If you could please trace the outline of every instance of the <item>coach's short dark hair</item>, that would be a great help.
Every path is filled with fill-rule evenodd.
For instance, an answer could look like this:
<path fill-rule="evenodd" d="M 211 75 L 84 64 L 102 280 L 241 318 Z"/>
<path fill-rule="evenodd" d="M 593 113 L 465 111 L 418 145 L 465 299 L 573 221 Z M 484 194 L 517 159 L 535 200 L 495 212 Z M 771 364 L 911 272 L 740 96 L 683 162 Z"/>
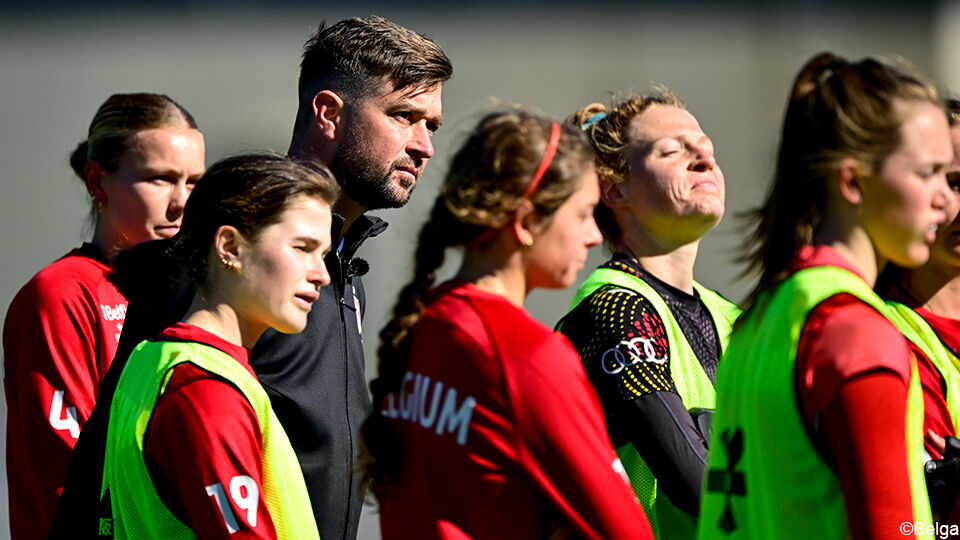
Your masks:
<path fill-rule="evenodd" d="M 379 16 L 345 19 L 327 27 L 323 22 L 313 37 L 305 43 L 298 86 L 301 104 L 322 90 L 329 89 L 356 99 L 367 97 L 379 91 L 384 80 L 392 81 L 396 90 L 410 86 L 427 87 L 447 81 L 453 74 L 452 64 L 441 48 L 431 39 Z"/>

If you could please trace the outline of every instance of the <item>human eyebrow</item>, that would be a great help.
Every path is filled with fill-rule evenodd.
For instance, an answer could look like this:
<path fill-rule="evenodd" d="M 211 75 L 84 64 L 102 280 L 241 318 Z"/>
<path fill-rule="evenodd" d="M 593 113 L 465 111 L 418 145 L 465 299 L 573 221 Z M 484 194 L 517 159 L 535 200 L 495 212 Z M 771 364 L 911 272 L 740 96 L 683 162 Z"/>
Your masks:
<path fill-rule="evenodd" d="M 429 116 L 426 109 L 407 101 L 401 101 L 386 108 L 386 112 L 389 116 L 399 113 L 406 113 L 412 115 L 416 120 L 425 119 L 427 123 L 432 125 L 434 132 L 442 126 L 443 122 L 442 115 L 434 116 Z"/>
<path fill-rule="evenodd" d="M 146 166 L 142 171 L 143 178 L 156 178 L 160 177 L 173 178 L 178 178 L 181 174 L 181 170 L 174 168 L 166 168 L 152 167 Z"/>
<path fill-rule="evenodd" d="M 322 242 L 315 237 L 311 236 L 298 236 L 294 238 L 294 242 L 308 244 L 306 245 L 314 246 L 318 245 Z"/>

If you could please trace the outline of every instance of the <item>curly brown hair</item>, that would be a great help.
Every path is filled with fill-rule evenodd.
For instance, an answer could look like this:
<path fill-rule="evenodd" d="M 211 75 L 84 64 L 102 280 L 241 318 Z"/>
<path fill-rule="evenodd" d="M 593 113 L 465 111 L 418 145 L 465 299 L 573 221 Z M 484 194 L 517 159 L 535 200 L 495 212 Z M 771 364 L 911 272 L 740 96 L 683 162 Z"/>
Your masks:
<path fill-rule="evenodd" d="M 601 186 L 626 182 L 629 175 L 629 165 L 627 159 L 627 150 L 630 144 L 629 131 L 632 121 L 654 105 L 667 105 L 685 109 L 684 103 L 673 92 L 661 87 L 658 92 L 650 95 L 631 94 L 619 99 L 613 98 L 609 106 L 601 103 L 592 103 L 576 111 L 567 118 L 567 123 L 584 130 L 595 152 L 595 162 Z M 611 209 L 601 202 L 595 209 L 594 218 L 605 239 L 608 248 L 613 249 L 621 241 L 622 232 L 614 217 Z"/>

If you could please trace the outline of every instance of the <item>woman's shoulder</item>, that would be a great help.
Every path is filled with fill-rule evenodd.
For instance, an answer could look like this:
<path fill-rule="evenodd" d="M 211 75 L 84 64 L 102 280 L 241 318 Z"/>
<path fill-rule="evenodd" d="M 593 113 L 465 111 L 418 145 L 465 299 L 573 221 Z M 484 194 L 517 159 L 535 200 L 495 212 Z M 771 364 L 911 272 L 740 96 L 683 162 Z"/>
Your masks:
<path fill-rule="evenodd" d="M 833 368 L 848 377 L 876 369 L 889 369 L 909 378 L 909 361 L 910 351 L 908 343 L 894 325 L 882 313 L 851 294 L 838 294 L 820 303 L 810 312 L 803 330 L 805 336 L 818 352 L 815 356 L 823 361 L 834 364 Z"/>
<path fill-rule="evenodd" d="M 54 291 L 62 291 L 84 287 L 97 286 L 106 281 L 111 269 L 108 265 L 84 254 L 78 248 L 46 266 L 36 273 L 23 289 L 33 290 L 39 293 Z"/>
<path fill-rule="evenodd" d="M 110 267 L 75 250 L 40 270 L 18 291 L 8 309 L 8 321 L 12 317 L 21 317 L 30 312 L 41 313 L 88 311 L 99 311 L 105 306 L 118 318 L 122 318 L 121 311 L 125 311 L 126 301 L 108 279 Z"/>

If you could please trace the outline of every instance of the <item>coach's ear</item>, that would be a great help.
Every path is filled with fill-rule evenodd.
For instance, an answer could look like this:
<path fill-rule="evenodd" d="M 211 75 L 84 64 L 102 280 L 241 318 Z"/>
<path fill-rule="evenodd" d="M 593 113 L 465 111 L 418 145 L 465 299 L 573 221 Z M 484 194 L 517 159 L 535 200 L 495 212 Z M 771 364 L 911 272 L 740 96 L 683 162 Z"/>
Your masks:
<path fill-rule="evenodd" d="M 344 101 L 338 94 L 330 90 L 323 90 L 315 95 L 312 102 L 314 116 L 318 130 L 328 140 L 335 140 L 343 111 Z"/>

